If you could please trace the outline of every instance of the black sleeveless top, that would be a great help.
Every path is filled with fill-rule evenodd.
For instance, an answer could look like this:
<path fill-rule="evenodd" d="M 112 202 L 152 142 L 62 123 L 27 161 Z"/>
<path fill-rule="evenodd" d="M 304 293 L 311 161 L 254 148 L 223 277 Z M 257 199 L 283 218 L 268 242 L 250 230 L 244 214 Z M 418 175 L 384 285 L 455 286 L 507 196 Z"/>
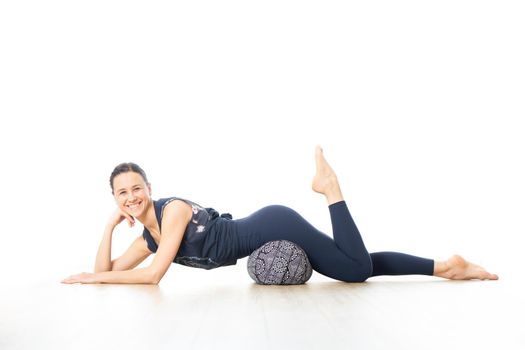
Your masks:
<path fill-rule="evenodd" d="M 232 219 L 231 215 L 227 213 L 220 215 L 214 208 L 205 208 L 189 200 L 176 197 L 170 197 L 152 201 L 160 230 L 164 207 L 172 201 L 178 199 L 183 201 L 192 206 L 193 213 L 192 217 L 186 228 L 180 247 L 173 262 L 186 266 L 207 269 L 212 269 L 221 266 L 232 265 L 236 264 L 237 259 L 222 261 L 214 254 L 215 247 L 220 237 L 220 231 L 214 228 L 216 221 L 220 219 Z M 144 226 L 143 237 L 147 243 L 148 249 L 154 253 L 158 250 L 158 246 L 149 232 Z"/>

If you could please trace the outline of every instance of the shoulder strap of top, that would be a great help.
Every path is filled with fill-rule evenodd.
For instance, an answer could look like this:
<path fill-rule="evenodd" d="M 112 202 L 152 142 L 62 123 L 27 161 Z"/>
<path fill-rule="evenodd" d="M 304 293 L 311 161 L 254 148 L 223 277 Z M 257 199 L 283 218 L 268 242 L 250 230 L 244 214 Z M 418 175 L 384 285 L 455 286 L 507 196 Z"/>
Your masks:
<path fill-rule="evenodd" d="M 160 228 L 161 224 L 162 214 L 164 206 L 170 202 L 177 199 L 185 202 L 191 205 L 197 205 L 200 207 L 197 203 L 183 198 L 177 197 L 166 197 L 154 202 L 156 203 L 155 208 L 157 220 Z M 209 208 L 204 208 L 210 216 L 210 220 L 220 216 L 220 217 L 232 220 L 232 214 L 228 213 L 219 214 L 214 208 L 208 207 Z"/>
<path fill-rule="evenodd" d="M 161 223 L 163 207 L 168 203 L 173 200 L 179 198 L 175 197 L 170 197 L 166 198 L 162 198 L 158 200 L 153 200 L 153 204 L 156 218 L 160 229 L 161 227 Z M 158 246 L 151 235 L 151 233 L 144 227 L 143 233 L 143 237 L 146 241 L 149 250 L 155 253 L 158 248 Z"/>
<path fill-rule="evenodd" d="M 159 227 L 159 229 L 161 229 L 161 225 L 164 207 L 169 203 L 174 200 L 181 200 L 191 205 L 191 201 L 186 200 L 182 198 L 176 197 L 168 197 L 166 198 L 162 198 L 156 201 L 154 201 L 155 213 L 156 217 Z"/>
<path fill-rule="evenodd" d="M 191 205 L 199 205 L 192 201 L 183 198 L 177 197 L 172 196 L 172 197 L 161 198 L 161 199 L 154 201 L 154 205 L 156 217 L 160 229 L 161 227 L 161 223 L 163 210 L 165 206 L 169 203 L 174 200 L 181 200 Z M 232 214 L 228 213 L 219 214 L 214 208 L 208 207 L 204 208 L 210 216 L 210 220 L 220 216 L 222 218 L 228 219 L 232 220 Z"/>

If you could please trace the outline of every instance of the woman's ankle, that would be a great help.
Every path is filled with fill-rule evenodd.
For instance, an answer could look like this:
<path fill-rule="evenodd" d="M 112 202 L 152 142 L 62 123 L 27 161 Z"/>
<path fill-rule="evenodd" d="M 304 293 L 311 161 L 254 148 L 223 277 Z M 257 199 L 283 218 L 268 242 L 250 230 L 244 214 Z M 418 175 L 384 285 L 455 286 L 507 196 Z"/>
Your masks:
<path fill-rule="evenodd" d="M 446 263 L 447 262 L 439 261 L 434 261 L 434 269 L 433 274 L 434 276 L 443 277 L 444 272 L 447 271 L 448 267 Z"/>

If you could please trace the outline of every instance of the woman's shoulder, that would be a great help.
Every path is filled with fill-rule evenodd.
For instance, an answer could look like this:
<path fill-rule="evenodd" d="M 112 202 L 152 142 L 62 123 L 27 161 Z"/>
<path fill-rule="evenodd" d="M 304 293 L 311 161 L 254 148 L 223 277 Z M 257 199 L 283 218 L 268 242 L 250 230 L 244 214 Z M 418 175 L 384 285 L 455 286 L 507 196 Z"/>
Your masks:
<path fill-rule="evenodd" d="M 189 205 L 193 208 L 196 209 L 204 209 L 204 207 L 193 201 L 185 198 L 175 196 L 171 196 L 171 197 L 160 198 L 160 199 L 153 201 L 159 206 L 164 207 L 170 203 L 174 201 L 180 201 L 184 202 Z"/>
<path fill-rule="evenodd" d="M 232 215 L 230 213 L 226 213 L 220 214 L 218 211 L 211 207 L 205 207 L 191 200 L 185 198 L 172 196 L 173 197 L 168 197 L 162 198 L 156 201 L 156 206 L 158 206 L 160 215 L 160 219 L 162 219 L 164 208 L 170 203 L 174 201 L 178 200 L 182 201 L 186 203 L 191 207 L 192 213 L 192 222 L 196 223 L 201 222 L 205 222 L 221 217 L 227 219 L 232 219 Z"/>
<path fill-rule="evenodd" d="M 160 213 L 161 220 L 166 207 L 175 207 L 177 202 L 179 203 L 181 202 L 185 203 L 192 212 L 192 216 L 201 215 L 208 215 L 207 209 L 199 204 L 191 200 L 180 197 L 173 196 L 169 197 L 161 198 L 159 200 L 155 201 L 155 205 Z"/>

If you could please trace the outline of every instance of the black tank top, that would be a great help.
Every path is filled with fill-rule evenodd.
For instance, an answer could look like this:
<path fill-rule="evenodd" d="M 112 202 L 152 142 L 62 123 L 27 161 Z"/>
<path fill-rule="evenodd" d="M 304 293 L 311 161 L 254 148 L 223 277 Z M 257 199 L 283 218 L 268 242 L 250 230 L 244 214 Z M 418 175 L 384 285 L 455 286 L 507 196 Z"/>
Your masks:
<path fill-rule="evenodd" d="M 220 236 L 220 232 L 213 228 L 215 223 L 219 218 L 228 219 L 232 219 L 231 214 L 227 213 L 220 215 L 214 208 L 205 208 L 192 201 L 176 197 L 169 197 L 153 201 L 156 217 L 160 230 L 164 207 L 173 200 L 182 200 L 191 206 L 193 211 L 192 217 L 186 228 L 180 247 L 173 262 L 186 266 L 207 269 L 212 269 L 221 266 L 232 265 L 236 264 L 237 260 L 232 260 L 222 261 L 213 255 L 211 247 L 215 246 Z M 142 235 L 147 243 L 148 249 L 154 253 L 157 251 L 158 247 L 151 234 L 145 227 Z"/>

